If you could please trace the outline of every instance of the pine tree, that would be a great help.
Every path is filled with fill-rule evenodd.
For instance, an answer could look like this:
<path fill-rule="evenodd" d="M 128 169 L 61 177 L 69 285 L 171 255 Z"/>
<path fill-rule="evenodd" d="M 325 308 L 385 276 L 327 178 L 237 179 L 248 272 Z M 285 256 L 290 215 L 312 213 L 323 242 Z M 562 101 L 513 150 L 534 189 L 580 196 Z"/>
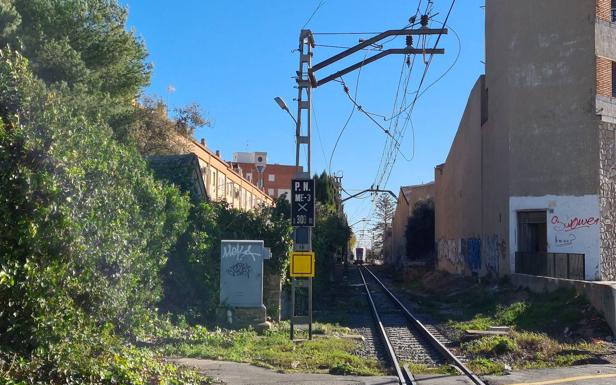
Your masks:
<path fill-rule="evenodd" d="M 375 223 L 372 229 L 374 242 L 373 243 L 372 248 L 376 255 L 380 256 L 382 259 L 384 242 L 387 232 L 391 227 L 392 222 L 395 209 L 395 202 L 389 194 L 379 194 L 375 201 Z"/>

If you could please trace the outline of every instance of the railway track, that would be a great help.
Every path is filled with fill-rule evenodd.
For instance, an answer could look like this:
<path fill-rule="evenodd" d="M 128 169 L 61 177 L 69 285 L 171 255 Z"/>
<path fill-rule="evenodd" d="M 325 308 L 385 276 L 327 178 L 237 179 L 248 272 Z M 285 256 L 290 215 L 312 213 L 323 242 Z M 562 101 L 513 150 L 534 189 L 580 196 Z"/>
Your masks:
<path fill-rule="evenodd" d="M 429 365 L 450 364 L 458 368 L 460 373 L 468 378 L 475 385 L 486 385 L 483 381 L 466 367 L 433 333 L 420 322 L 368 267 L 359 267 L 362 280 L 379 334 L 384 344 L 389 358 L 395 370 L 401 384 L 407 384 L 412 385 L 416 384 L 415 378 L 407 366 L 401 366 L 400 361 L 405 360 Z"/>

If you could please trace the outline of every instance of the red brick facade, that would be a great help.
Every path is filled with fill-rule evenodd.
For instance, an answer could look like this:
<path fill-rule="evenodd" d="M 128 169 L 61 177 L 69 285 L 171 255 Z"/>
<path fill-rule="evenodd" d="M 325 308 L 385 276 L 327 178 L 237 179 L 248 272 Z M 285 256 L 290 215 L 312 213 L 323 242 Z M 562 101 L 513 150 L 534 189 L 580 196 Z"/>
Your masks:
<path fill-rule="evenodd" d="M 274 164 L 268 164 L 263 174 L 263 191 L 271 197 L 275 199 L 286 192 L 290 194 L 287 195 L 290 199 L 291 182 L 297 173 L 302 171 L 301 167 L 298 168 L 294 166 Z M 260 177 L 254 163 L 230 162 L 237 171 L 245 178 L 251 181 L 256 185 L 258 185 Z"/>
<path fill-rule="evenodd" d="M 607 21 L 610 22 L 611 20 L 611 12 L 612 0 L 597 0 L 596 3 L 596 15 L 599 20 Z"/>
<path fill-rule="evenodd" d="M 612 75 L 613 67 L 613 62 L 607 58 L 597 57 L 597 95 L 609 97 L 613 97 L 613 73 Z"/>

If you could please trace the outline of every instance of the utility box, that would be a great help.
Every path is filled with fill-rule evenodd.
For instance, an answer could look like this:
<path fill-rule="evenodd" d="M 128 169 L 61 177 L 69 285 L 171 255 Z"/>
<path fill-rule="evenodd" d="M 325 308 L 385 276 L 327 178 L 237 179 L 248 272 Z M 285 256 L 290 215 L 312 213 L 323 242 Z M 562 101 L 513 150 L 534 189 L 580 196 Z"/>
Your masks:
<path fill-rule="evenodd" d="M 271 258 L 271 252 L 268 248 L 264 247 L 264 242 L 259 240 L 221 240 L 220 289 L 220 304 L 223 305 L 239 307 L 258 307 L 263 306 L 263 260 Z"/>
<path fill-rule="evenodd" d="M 267 329 L 270 325 L 266 321 L 266 309 L 263 303 L 263 260 L 272 258 L 270 249 L 264 246 L 264 242 L 260 240 L 221 240 L 220 286 L 220 305 L 217 312 L 218 322 L 228 327 L 235 328 L 243 328 L 251 326 L 258 330 Z"/>

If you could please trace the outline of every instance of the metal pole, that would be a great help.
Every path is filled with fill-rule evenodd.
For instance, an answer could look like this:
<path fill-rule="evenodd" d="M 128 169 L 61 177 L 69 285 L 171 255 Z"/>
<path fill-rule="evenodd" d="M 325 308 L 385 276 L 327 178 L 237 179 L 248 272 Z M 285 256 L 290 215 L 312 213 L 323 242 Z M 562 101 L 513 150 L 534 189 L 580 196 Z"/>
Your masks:
<path fill-rule="evenodd" d="M 290 332 L 290 339 L 293 340 L 294 338 L 294 325 L 293 318 L 295 314 L 295 297 L 296 285 L 295 278 L 293 278 L 292 281 L 292 292 L 291 301 L 292 309 L 291 313 Z"/>
<path fill-rule="evenodd" d="M 298 89 L 297 106 L 296 131 L 296 166 L 298 170 L 301 165 L 301 146 L 306 145 L 307 158 L 306 159 L 306 166 L 307 174 L 303 176 L 310 179 L 311 173 L 311 107 L 312 85 L 309 79 L 309 73 L 311 69 L 312 57 L 312 49 L 314 45 L 313 37 L 310 30 L 301 30 L 299 40 L 299 68 L 297 72 L 297 85 Z M 312 227 L 296 227 L 296 242 L 294 242 L 294 251 L 312 251 Z M 309 339 L 312 339 L 312 278 L 308 278 L 308 317 L 297 317 L 308 320 Z M 295 309 L 295 297 L 299 283 L 296 278 L 292 278 L 292 308 L 290 334 L 292 340 L 294 337 L 294 326 L 296 322 Z M 307 244 L 298 244 L 297 239 L 297 233 L 307 234 Z M 302 116 L 305 113 L 306 122 L 306 134 L 302 130 Z"/>

